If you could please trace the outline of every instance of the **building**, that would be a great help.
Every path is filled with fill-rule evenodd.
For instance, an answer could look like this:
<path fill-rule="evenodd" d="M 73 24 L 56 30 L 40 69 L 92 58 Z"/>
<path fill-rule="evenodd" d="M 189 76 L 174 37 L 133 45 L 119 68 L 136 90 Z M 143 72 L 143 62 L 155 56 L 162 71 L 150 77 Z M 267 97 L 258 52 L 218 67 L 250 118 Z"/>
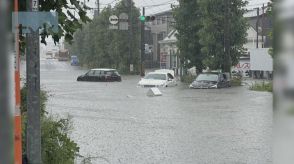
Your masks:
<path fill-rule="evenodd" d="M 174 21 L 173 15 L 172 14 L 172 10 L 170 10 L 162 12 L 152 15 L 155 16 L 155 20 L 151 22 L 147 22 L 146 25 L 151 30 L 150 34 L 152 39 L 152 59 L 153 67 L 159 67 L 160 65 L 160 46 L 159 41 L 161 41 L 173 30 L 172 25 Z"/>
<path fill-rule="evenodd" d="M 178 56 L 179 51 L 176 45 L 177 40 L 176 36 L 177 32 L 176 30 L 172 30 L 163 40 L 159 41 L 160 53 L 160 58 L 159 62 L 161 70 L 162 69 L 171 69 L 175 70 L 176 74 L 179 70 L 180 64 L 180 60 Z"/>

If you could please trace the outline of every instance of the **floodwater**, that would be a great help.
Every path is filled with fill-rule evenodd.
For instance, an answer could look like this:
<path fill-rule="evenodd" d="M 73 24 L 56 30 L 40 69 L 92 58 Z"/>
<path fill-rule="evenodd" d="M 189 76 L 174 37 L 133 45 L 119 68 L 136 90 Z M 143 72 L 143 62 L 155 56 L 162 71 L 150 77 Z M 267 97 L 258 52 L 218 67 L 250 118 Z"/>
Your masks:
<path fill-rule="evenodd" d="M 271 93 L 250 91 L 245 87 L 234 87 L 225 89 L 197 90 L 189 89 L 187 85 L 180 83 L 177 87 L 160 89 L 164 96 L 156 97 L 146 97 L 148 89 L 136 87 L 140 76 L 123 76 L 123 81 L 110 83 L 96 82 L 77 82 L 76 77 L 88 71 L 76 67 L 72 67 L 69 63 L 48 59 L 41 62 L 41 85 L 44 90 L 48 91 L 50 95 L 47 107 L 48 112 L 57 117 L 70 117 L 74 127 L 70 136 L 80 145 L 80 154 L 86 157 L 91 157 L 94 164 L 106 163 L 117 164 L 195 164 L 267 164 L 272 163 L 271 141 L 272 129 L 272 97 Z"/>

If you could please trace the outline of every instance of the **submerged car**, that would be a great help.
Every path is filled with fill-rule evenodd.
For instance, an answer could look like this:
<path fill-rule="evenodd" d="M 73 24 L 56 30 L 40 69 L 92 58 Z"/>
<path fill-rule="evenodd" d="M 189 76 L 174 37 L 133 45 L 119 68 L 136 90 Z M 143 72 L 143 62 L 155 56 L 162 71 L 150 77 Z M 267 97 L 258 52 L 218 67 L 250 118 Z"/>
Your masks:
<path fill-rule="evenodd" d="M 145 87 L 167 87 L 176 86 L 177 84 L 176 80 L 174 76 L 174 74 L 172 70 L 166 71 L 168 70 L 156 70 L 156 71 L 148 73 L 146 76 L 139 81 L 138 86 Z"/>
<path fill-rule="evenodd" d="M 230 81 L 229 74 L 227 73 L 202 73 L 198 75 L 195 80 L 191 83 L 189 87 L 192 88 L 197 89 L 201 89 L 218 88 L 224 88 L 229 87 L 231 86 Z"/>
<path fill-rule="evenodd" d="M 111 82 L 118 81 L 118 82 L 122 81 L 120 74 L 114 69 L 90 69 L 86 74 L 82 75 L 77 78 L 77 81 L 89 81 L 106 82 Z"/>

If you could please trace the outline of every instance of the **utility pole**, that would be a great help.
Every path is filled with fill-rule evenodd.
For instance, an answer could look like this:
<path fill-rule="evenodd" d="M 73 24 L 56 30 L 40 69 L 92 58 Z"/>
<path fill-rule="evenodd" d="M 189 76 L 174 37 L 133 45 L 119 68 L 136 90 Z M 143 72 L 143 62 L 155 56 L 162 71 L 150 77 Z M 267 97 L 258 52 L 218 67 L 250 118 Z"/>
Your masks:
<path fill-rule="evenodd" d="M 263 3 L 262 12 L 262 19 L 261 28 L 262 28 L 261 32 L 262 34 L 261 33 L 262 37 L 262 48 L 264 48 L 264 20 L 265 10 L 265 6 Z"/>
<path fill-rule="evenodd" d="M 27 47 L 26 62 L 26 68 L 27 76 L 26 74 L 27 84 L 27 115 L 26 148 L 28 163 L 35 164 L 42 164 L 41 155 L 41 135 L 40 112 L 40 57 L 39 42 L 40 44 L 39 37 L 39 30 L 34 31 L 32 28 L 26 38 Z M 27 11 L 38 12 L 39 8 L 39 0 L 28 0 Z"/>
<path fill-rule="evenodd" d="M 132 37 L 133 33 L 133 22 L 132 18 L 133 20 L 132 15 L 132 0 L 128 0 L 129 14 L 129 18 L 128 16 L 129 20 L 128 19 L 129 24 L 128 38 L 129 44 L 129 53 L 128 60 L 129 58 L 128 64 L 131 69 L 131 67 L 132 63 L 133 65 L 132 52 L 132 45 L 133 39 L 132 41 L 133 35 Z M 130 71 L 131 73 L 131 70 Z"/>
<path fill-rule="evenodd" d="M 141 76 L 145 76 L 144 60 L 145 54 L 145 21 L 141 21 L 141 50 L 140 65 L 141 65 L 140 74 Z M 145 7 L 143 7 L 142 10 L 142 16 L 145 16 Z"/>
<path fill-rule="evenodd" d="M 231 16 L 231 0 L 225 0 L 226 4 L 225 16 L 225 20 L 224 39 L 224 50 L 225 60 L 223 64 L 223 70 L 230 73 L 231 71 L 231 64 L 232 66 L 230 50 L 231 45 L 230 40 L 230 36 Z"/>
<path fill-rule="evenodd" d="M 256 40 L 257 38 L 256 43 L 256 48 L 259 48 L 259 7 L 255 9 L 257 9 L 257 15 L 256 28 L 256 34 L 257 32 Z"/>
<path fill-rule="evenodd" d="M 96 0 L 97 10 L 98 11 L 94 11 L 94 16 L 99 16 L 100 12 L 100 4 L 99 0 Z"/>
<path fill-rule="evenodd" d="M 10 0 L 0 0 L 0 36 L 4 39 L 0 39 L 0 96 L 0 164 L 9 164 L 13 163 L 13 124 L 12 111 L 13 111 L 12 107 L 11 98 L 12 94 L 11 90 L 10 85 L 12 81 L 9 74 L 13 74 L 9 69 L 9 55 L 7 52 L 9 47 L 7 43 L 8 33 L 7 25 L 9 21 L 8 17 L 11 12 L 9 5 Z"/>

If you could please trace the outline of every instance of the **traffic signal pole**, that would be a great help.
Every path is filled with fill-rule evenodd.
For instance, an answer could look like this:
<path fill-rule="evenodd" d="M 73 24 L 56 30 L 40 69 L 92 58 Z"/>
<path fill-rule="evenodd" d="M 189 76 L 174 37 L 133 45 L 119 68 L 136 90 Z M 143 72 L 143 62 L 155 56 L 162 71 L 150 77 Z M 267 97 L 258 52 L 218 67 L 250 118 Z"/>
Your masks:
<path fill-rule="evenodd" d="M 9 164 L 13 163 L 13 128 L 12 107 L 11 100 L 12 92 L 10 87 L 11 79 L 9 75 L 11 73 L 9 69 L 9 63 L 8 44 L 8 32 L 7 25 L 9 21 L 8 18 L 10 13 L 11 13 L 9 4 L 10 0 L 0 0 L 0 35 L 3 39 L 0 39 L 0 164 Z"/>
<path fill-rule="evenodd" d="M 27 82 L 27 116 L 26 147 L 27 157 L 28 163 L 34 164 L 38 164 L 42 163 L 41 156 L 41 134 L 40 111 L 40 57 L 39 42 L 40 44 L 39 37 L 39 30 L 34 31 L 33 29 L 30 29 L 30 33 L 27 35 L 26 40 L 27 47 L 26 62 L 27 76 L 26 74 Z M 28 11 L 38 12 L 39 0 L 29 0 L 27 6 Z"/>
<path fill-rule="evenodd" d="M 145 68 L 144 64 L 145 50 L 145 39 L 144 41 L 145 37 L 145 21 L 141 21 L 141 51 L 140 55 L 141 53 L 140 58 L 140 74 L 141 76 L 145 76 Z M 145 7 L 143 7 L 142 10 L 142 16 L 145 16 Z"/>

